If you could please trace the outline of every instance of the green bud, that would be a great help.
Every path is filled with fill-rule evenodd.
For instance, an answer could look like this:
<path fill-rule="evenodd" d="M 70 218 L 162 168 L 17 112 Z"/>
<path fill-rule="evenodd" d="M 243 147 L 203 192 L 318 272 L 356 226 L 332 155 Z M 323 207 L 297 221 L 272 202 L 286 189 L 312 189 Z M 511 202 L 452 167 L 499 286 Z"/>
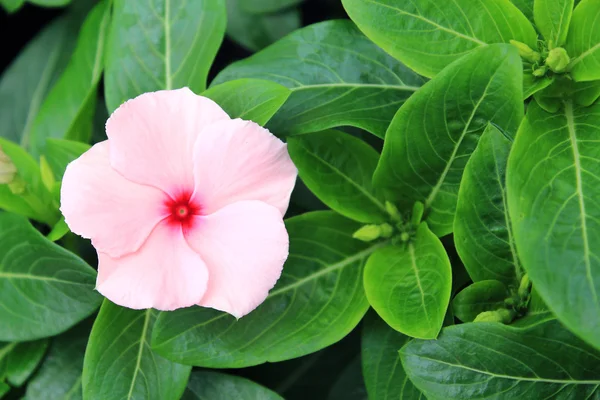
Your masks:
<path fill-rule="evenodd" d="M 571 60 L 567 52 L 564 48 L 558 47 L 551 50 L 548 55 L 545 62 L 549 69 L 556 73 L 560 73 L 565 71 Z"/>
<path fill-rule="evenodd" d="M 533 76 L 538 77 L 542 77 L 546 74 L 547 70 L 547 67 L 543 66 L 541 67 L 536 69 L 532 72 Z"/>
<path fill-rule="evenodd" d="M 514 40 L 510 40 L 510 44 L 517 48 L 521 57 L 525 60 L 534 63 L 539 62 L 542 56 L 537 52 L 533 50 L 527 45 L 523 43 Z"/>
<path fill-rule="evenodd" d="M 419 225 L 422 219 L 424 212 L 424 204 L 418 201 L 413 205 L 413 207 L 411 219 L 411 224 L 415 227 Z"/>
<path fill-rule="evenodd" d="M 42 155 L 40 158 L 40 169 L 42 182 L 50 192 L 52 192 L 56 181 L 53 173 L 50 166 L 47 161 L 46 157 Z"/>
<path fill-rule="evenodd" d="M 377 239 L 382 236 L 382 230 L 380 226 L 376 225 L 365 225 L 359 229 L 353 234 L 353 238 L 366 242 L 369 242 Z"/>
<path fill-rule="evenodd" d="M 478 314 L 474 321 L 475 322 L 497 322 L 505 324 L 511 323 L 515 315 L 513 311 L 505 309 L 499 309 L 495 311 L 486 311 Z"/>
<path fill-rule="evenodd" d="M 3 152 L 0 146 L 0 184 L 9 184 L 15 179 L 17 172 L 17 168 L 9 157 Z"/>
<path fill-rule="evenodd" d="M 410 237 L 409 233 L 405 232 L 403 232 L 400 237 L 401 241 L 406 242 L 410 239 Z"/>
<path fill-rule="evenodd" d="M 394 221 L 401 221 L 401 216 L 396 206 L 392 203 L 386 200 L 385 204 L 385 208 L 387 212 Z"/>
<path fill-rule="evenodd" d="M 393 235 L 394 229 L 392 226 L 386 223 L 379 225 L 380 231 L 380 236 L 384 238 L 389 238 Z"/>
<path fill-rule="evenodd" d="M 15 176 L 13 180 L 9 183 L 8 182 L 8 186 L 11 192 L 12 193 L 16 195 L 20 195 L 24 194 L 27 188 L 27 184 L 23 179 L 18 176 Z"/>
<path fill-rule="evenodd" d="M 527 273 L 522 277 L 518 290 L 518 294 L 520 298 L 525 299 L 529 296 L 530 292 L 531 281 L 530 280 Z"/>

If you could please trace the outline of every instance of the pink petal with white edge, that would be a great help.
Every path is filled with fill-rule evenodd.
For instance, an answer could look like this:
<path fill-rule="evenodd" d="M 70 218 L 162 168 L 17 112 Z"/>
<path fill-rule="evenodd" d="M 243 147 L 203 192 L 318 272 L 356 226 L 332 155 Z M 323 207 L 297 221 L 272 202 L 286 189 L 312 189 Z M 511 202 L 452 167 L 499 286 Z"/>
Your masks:
<path fill-rule="evenodd" d="M 194 170 L 196 183 L 194 197 L 202 206 L 203 214 L 210 214 L 230 204 L 244 200 L 261 200 L 279 209 L 283 217 L 289 204 L 290 196 L 296 180 L 297 170 L 290 158 L 287 149 L 287 145 L 265 129 L 253 122 L 236 119 L 235 120 L 221 121 L 215 123 L 204 130 L 194 149 Z"/>
<path fill-rule="evenodd" d="M 259 201 L 243 201 L 227 206 L 211 215 L 194 217 L 194 228 L 186 233 L 186 238 L 191 247 L 202 256 L 209 270 L 209 281 L 207 291 L 199 305 L 213 308 L 227 312 L 239 318 L 247 314 L 263 302 L 281 274 L 283 265 L 288 256 L 289 240 L 280 212 L 277 208 Z"/>
<path fill-rule="evenodd" d="M 154 308 L 160 310 L 168 311 L 191 306 L 199 303 L 204 295 L 207 287 L 208 271 L 206 266 L 199 254 L 192 250 L 185 240 L 180 226 L 172 226 L 167 221 L 159 223 L 146 242 L 137 252 L 124 257 L 115 259 L 99 252 L 99 263 L 97 283 L 97 290 L 103 295 L 116 304 L 133 309 Z"/>
<path fill-rule="evenodd" d="M 165 193 L 152 187 L 137 184 L 126 179 L 110 166 L 108 157 L 109 143 L 105 141 L 95 145 L 79 158 L 69 164 L 64 175 L 61 190 L 61 210 L 70 229 L 75 233 L 91 240 L 98 251 L 117 257 L 137 251 L 157 224 L 167 215 L 162 204 L 167 197 Z"/>
<path fill-rule="evenodd" d="M 176 90 L 151 92 L 143 94 L 123 104 L 111 115 L 106 125 L 106 132 L 111 144 L 110 160 L 114 168 L 126 177 L 138 183 L 154 186 L 168 193 L 173 197 L 177 197 L 183 192 L 190 191 L 193 186 L 193 146 L 202 130 L 214 122 L 221 120 L 230 120 L 228 115 L 211 99 L 195 95 L 188 87 Z"/>

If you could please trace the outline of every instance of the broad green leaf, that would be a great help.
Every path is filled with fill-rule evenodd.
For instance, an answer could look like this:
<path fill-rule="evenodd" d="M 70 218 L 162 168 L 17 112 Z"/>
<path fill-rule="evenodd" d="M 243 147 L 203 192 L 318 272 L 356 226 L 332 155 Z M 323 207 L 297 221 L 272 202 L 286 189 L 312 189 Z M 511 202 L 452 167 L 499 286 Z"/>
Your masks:
<path fill-rule="evenodd" d="M 213 100 L 223 108 L 228 113 L 231 118 L 239 118 L 253 121 L 260 125 L 265 125 L 277 111 L 285 102 L 291 93 L 289 89 L 271 81 L 255 79 L 242 79 L 226 82 L 220 85 L 214 86 L 202 93 L 202 95 Z"/>
<path fill-rule="evenodd" d="M 600 80 L 595 81 L 581 82 L 575 83 L 573 92 L 572 93 L 573 99 L 577 105 L 580 105 L 586 107 L 590 106 L 596 102 L 600 96 Z"/>
<path fill-rule="evenodd" d="M 150 349 L 149 341 L 158 311 L 152 310 L 134 310 L 121 307 L 105 300 L 94 323 L 85 354 L 82 379 L 84 400 L 134 399 L 155 400 L 177 400 L 181 398 L 192 367 L 174 363 L 159 356 Z"/>
<path fill-rule="evenodd" d="M 358 355 L 352 362 L 347 365 L 341 372 L 334 383 L 327 397 L 327 400 L 368 400 L 367 393 L 361 369 L 361 359 Z"/>
<path fill-rule="evenodd" d="M 68 5 L 73 0 L 26 0 L 29 2 L 36 5 L 44 7 L 62 7 Z"/>
<path fill-rule="evenodd" d="M 598 150 L 598 138 L 600 134 L 600 102 L 590 107 L 575 107 L 568 101 L 557 114 L 547 113 L 534 103 L 529 105 L 527 114 L 520 128 L 509 158 L 507 173 L 508 204 L 514 231 L 514 236 L 521 261 L 546 304 L 567 327 L 596 347 L 600 348 L 600 234 L 600 205 L 597 200 L 600 196 L 598 177 L 600 173 L 600 154 Z"/>
<path fill-rule="evenodd" d="M 369 255 L 382 246 L 381 244 L 368 244 L 352 239 L 352 233 L 361 226 L 332 212 L 325 211 L 304 214 L 287 220 L 286 224 L 290 238 L 290 253 L 281 277 L 263 304 L 250 314 L 238 320 L 228 314 L 205 308 L 195 307 L 160 314 L 154 329 L 152 346 L 158 353 L 175 361 L 193 365 L 215 368 L 235 368 L 285 360 L 309 354 L 335 343 L 349 333 L 361 320 L 368 308 L 362 284 L 363 267 Z"/>
<path fill-rule="evenodd" d="M 53 339 L 46 357 L 40 369 L 28 383 L 26 392 L 23 400 L 82 400 L 82 389 L 81 380 L 85 350 L 89 334 L 89 324 L 85 322 Z"/>
<path fill-rule="evenodd" d="M 17 11 L 22 7 L 25 2 L 25 0 L 0 0 L 0 3 L 9 14 Z M 0 389 L 0 394 L 1 396 L 2 392 Z"/>
<path fill-rule="evenodd" d="M 388 399 L 405 400 L 420 400 L 425 398 L 408 378 L 400 362 L 400 356 L 398 350 L 409 341 L 408 337 L 392 329 L 380 318 L 373 312 L 369 312 L 363 322 L 362 339 L 362 368 L 366 385 L 370 400 L 384 400 Z"/>
<path fill-rule="evenodd" d="M 396 330 L 412 337 L 431 339 L 437 337 L 442 325 L 450 299 L 452 280 L 451 266 L 445 249 L 440 241 L 428 228 L 426 223 L 422 223 L 417 230 L 415 237 L 404 244 L 387 246 L 378 250 L 371 255 L 365 268 L 364 277 L 365 292 L 370 304 L 386 323 Z"/>
<path fill-rule="evenodd" d="M 496 128 L 489 124 L 481 137 L 478 145 L 465 167 L 459 190 L 454 227 L 454 238 L 457 251 L 473 281 L 498 280 L 508 284 L 513 284 L 521 277 L 520 265 L 511 229 L 507 206 L 505 179 L 506 179 L 506 168 L 511 142 Z"/>
<path fill-rule="evenodd" d="M 85 152 L 90 149 L 90 145 L 80 142 L 62 139 L 57 139 L 49 138 L 46 142 L 44 153 L 47 160 L 55 177 L 60 180 L 64 174 L 65 171 L 68 164 L 80 156 Z"/>
<path fill-rule="evenodd" d="M 560 47 L 565 43 L 574 6 L 574 0 L 534 0 L 534 17 L 536 26 L 547 42 L 551 43 L 555 47 Z"/>
<path fill-rule="evenodd" d="M 382 223 L 388 219 L 383 198 L 372 189 L 371 179 L 378 162 L 379 156 L 375 150 L 363 141 L 348 134 L 338 131 L 331 130 L 293 137 L 288 139 L 288 148 L 291 158 L 298 169 L 300 177 L 311 191 L 324 203 L 335 211 L 347 217 L 363 223 Z"/>
<path fill-rule="evenodd" d="M 0 381 L 0 398 L 1 398 L 11 390 L 10 386 L 5 383 Z"/>
<path fill-rule="evenodd" d="M 417 200 L 425 204 L 425 216 L 431 230 L 441 237 L 451 232 L 460 181 L 466 164 L 488 122 L 493 122 L 509 135 L 514 134 L 523 116 L 521 61 L 516 49 L 509 45 L 498 44 L 480 48 L 455 62 L 438 75 L 405 103 L 396 114 L 387 132 L 384 148 L 374 178 L 375 187 L 385 189 L 389 200 L 396 202 L 400 210 L 410 210 Z"/>
<path fill-rule="evenodd" d="M 565 47 L 572 60 L 569 66 L 571 75 L 575 81 L 591 81 L 600 79 L 600 29 L 597 28 L 600 21 L 600 3 L 596 0 L 584 0 L 574 9 Z"/>
<path fill-rule="evenodd" d="M 181 400 L 207 400 L 212 399 L 216 400 L 220 399 L 243 400 L 284 400 L 279 395 L 247 379 L 236 376 L 210 371 L 195 371 L 191 375 L 184 394 Z"/>
<path fill-rule="evenodd" d="M 49 241 L 32 227 L 25 218 L 9 213 L 0 213 L 0 302 L 3 306 L 0 310 L 0 340 L 9 341 L 23 341 L 52 336 L 64 331 L 89 315 L 98 307 L 101 298 L 94 290 L 96 272 L 82 260 L 73 254 Z"/>
<path fill-rule="evenodd" d="M 244 10 L 243 5 L 254 3 L 243 0 L 226 0 L 227 8 L 227 35 L 233 40 L 250 51 L 257 51 L 271 44 L 302 26 L 300 13 L 297 8 L 290 8 L 280 12 L 261 15 L 252 14 Z"/>
<path fill-rule="evenodd" d="M 88 141 L 91 136 L 91 127 L 97 94 L 97 86 L 100 80 L 103 68 L 104 48 L 110 14 L 110 8 L 108 0 L 103 0 L 90 13 L 83 24 L 79 35 L 77 45 L 69 63 L 65 70 L 42 104 L 38 114 L 33 123 L 31 134 L 31 144 L 34 154 L 42 153 L 47 138 L 65 138 L 83 141 Z"/>
<path fill-rule="evenodd" d="M 534 20 L 534 0 L 511 0 L 511 1 L 533 24 Z"/>
<path fill-rule="evenodd" d="M 337 20 L 315 24 L 299 30 L 252 56 L 227 67 L 213 80 L 212 85 L 240 78 L 254 78 L 271 80 L 289 88 L 293 93 L 268 125 L 271 131 L 280 136 L 314 132 L 345 125 L 359 127 L 382 138 L 390 121 L 400 105 L 415 91 L 420 87 L 424 80 L 381 50 L 364 36 L 350 21 Z"/>
<path fill-rule="evenodd" d="M 555 77 L 552 84 L 540 91 L 534 94 L 535 101 L 545 110 L 552 113 L 558 112 L 566 101 L 571 101 L 578 105 L 585 106 L 590 106 L 597 100 L 600 95 L 600 81 L 594 81 L 576 82 L 569 78 L 564 76 Z"/>
<path fill-rule="evenodd" d="M 206 0 L 184 1 L 162 0 L 150 2 L 146 0 L 115 0 L 112 20 L 107 46 L 105 82 L 106 102 L 110 113 L 122 103 L 145 92 L 167 89 L 174 89 L 187 86 L 197 94 L 205 89 L 207 75 L 224 35 L 226 23 L 225 0 Z"/>
<path fill-rule="evenodd" d="M 537 48 L 537 35 L 532 25 L 522 13 L 508 0 L 457 0 L 440 2 L 435 0 L 407 1 L 391 0 L 341 0 L 350 17 L 367 36 L 387 52 L 423 76 L 433 77 L 447 66 L 473 49 L 493 43 L 507 43 L 512 39 L 526 44 L 533 48 Z"/>
<path fill-rule="evenodd" d="M 36 340 L 38 341 L 22 342 L 19 343 L 15 342 L 8 344 L 0 349 L 0 380 L 4 377 L 9 384 L 16 387 L 20 387 L 31 375 L 37 367 L 45 353 L 48 345 L 48 339 Z"/>
<path fill-rule="evenodd" d="M 571 399 L 598 399 L 600 395 L 600 353 L 593 350 L 567 330 L 555 318 L 520 328 L 495 323 L 469 323 L 445 328 L 437 341 L 412 340 L 401 351 L 402 364 L 413 383 L 430 399 L 526 399 L 530 400 Z"/>
<path fill-rule="evenodd" d="M 483 280 L 474 283 L 459 292 L 453 300 L 452 305 L 454 315 L 464 322 L 471 322 L 481 313 L 485 311 L 493 311 L 504 307 L 504 300 L 510 296 L 510 294 L 505 284 L 496 280 Z"/>
<path fill-rule="evenodd" d="M 523 75 L 523 99 L 527 99 L 536 93 L 551 85 L 553 83 L 553 79 L 549 77 L 545 77 L 539 78 L 532 75 L 531 71 L 524 70 Z"/>
<path fill-rule="evenodd" d="M 257 14 L 272 13 L 301 4 L 305 0 L 253 0 L 251 1 L 242 1 L 241 5 L 246 12 L 251 13 Z"/>
<path fill-rule="evenodd" d="M 21 144 L 25 147 L 29 147 L 31 129 L 35 118 L 45 97 L 67 64 L 76 40 L 78 25 L 73 15 L 68 14 L 53 22 L 41 31 L 26 47 L 6 70 L 0 80 L 0 136 Z"/>

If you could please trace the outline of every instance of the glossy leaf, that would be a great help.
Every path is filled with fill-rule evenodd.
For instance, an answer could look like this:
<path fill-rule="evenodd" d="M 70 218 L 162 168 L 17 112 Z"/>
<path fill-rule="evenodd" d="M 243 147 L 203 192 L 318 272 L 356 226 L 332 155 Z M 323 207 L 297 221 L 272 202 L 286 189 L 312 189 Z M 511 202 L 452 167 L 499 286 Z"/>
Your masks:
<path fill-rule="evenodd" d="M 91 134 L 91 127 L 97 94 L 97 86 L 102 75 L 104 54 L 104 47 L 110 15 L 109 0 L 103 0 L 90 13 L 83 24 L 78 38 L 77 45 L 69 63 L 65 70 L 42 104 L 38 114 L 33 123 L 31 134 L 31 143 L 34 154 L 42 153 L 47 138 L 65 138 L 83 141 L 89 141 Z"/>
<path fill-rule="evenodd" d="M 192 367 L 174 363 L 159 356 L 150 349 L 149 341 L 157 314 L 156 310 L 133 310 L 124 308 L 105 300 L 94 323 L 85 355 L 82 381 L 84 399 L 89 400 L 95 399 L 108 400 L 114 399 L 177 400 L 181 398 Z"/>
<path fill-rule="evenodd" d="M 480 136 L 489 122 L 494 123 L 510 136 L 515 133 L 523 115 L 522 88 L 522 65 L 516 49 L 509 45 L 498 44 L 483 47 L 458 60 L 439 74 L 406 102 L 395 116 L 387 132 L 383 152 L 374 176 L 375 187 L 384 189 L 389 199 L 396 202 L 400 210 L 411 210 L 416 200 L 425 204 L 425 217 L 431 230 L 439 236 L 451 233 L 459 186 L 465 164 L 476 146 Z"/>
<path fill-rule="evenodd" d="M 38 366 L 46 351 L 48 344 L 48 340 L 43 339 L 35 341 L 17 343 L 17 342 L 10 343 L 0 349 L 0 379 L 4 376 L 7 382 L 14 387 L 19 387 L 24 384 Z"/>
<path fill-rule="evenodd" d="M 452 399 L 461 400 L 475 398 L 522 399 L 538 400 L 549 399 L 596 399 L 600 394 L 600 354 L 578 339 L 553 318 L 524 328 L 518 328 L 497 323 L 469 323 L 445 328 L 437 341 L 414 340 L 401 349 L 402 362 L 411 380 L 430 399 Z"/>
<path fill-rule="evenodd" d="M 9 341 L 23 341 L 56 335 L 66 330 L 93 312 L 100 304 L 100 296 L 94 290 L 96 272 L 82 260 L 70 252 L 50 242 L 34 229 L 25 218 L 9 213 L 0 213 L 0 302 L 3 306 L 0 310 L 0 340 Z"/>
<path fill-rule="evenodd" d="M 368 260 L 364 274 L 364 287 L 369 302 L 386 323 L 396 330 L 409 336 L 430 339 L 436 338 L 442 326 L 450 298 L 452 282 L 451 266 L 445 249 L 440 241 L 428 228 L 426 223 L 421 223 L 413 240 L 401 245 L 387 246 L 376 251 Z"/>
<path fill-rule="evenodd" d="M 349 333 L 363 317 L 368 307 L 362 284 L 363 267 L 369 255 L 382 246 L 381 244 L 368 244 L 352 239 L 352 233 L 361 226 L 330 211 L 303 214 L 287 220 L 286 224 L 290 237 L 290 255 L 285 265 L 282 276 L 263 304 L 250 314 L 238 320 L 227 314 L 210 309 L 195 307 L 160 314 L 154 330 L 152 346 L 158 353 L 175 361 L 200 366 L 215 368 L 235 368 L 285 360 L 309 354 L 335 343 Z"/>
<path fill-rule="evenodd" d="M 226 23 L 225 0 L 211 0 L 181 1 L 162 0 L 151 2 L 144 0 L 115 0 L 111 25 L 107 47 L 105 83 L 106 101 L 108 109 L 112 112 L 122 103 L 145 92 L 167 89 L 174 89 L 187 86 L 197 94 L 205 89 L 208 72 L 224 35 Z"/>
<path fill-rule="evenodd" d="M 243 1 L 242 4 L 243 9 L 247 12 L 256 14 L 265 13 L 272 13 L 301 4 L 305 0 L 255 0 L 251 1 Z"/>
<path fill-rule="evenodd" d="M 505 284 L 496 280 L 483 280 L 474 283 L 467 287 L 457 294 L 453 301 L 452 306 L 454 315 L 464 322 L 471 322 L 481 313 L 487 311 L 493 311 L 504 307 L 504 300 L 511 296 Z"/>
<path fill-rule="evenodd" d="M 534 17 L 537 28 L 547 41 L 550 41 L 554 47 L 559 47 L 563 45 L 566 40 L 574 4 L 574 0 L 535 0 L 534 5 Z"/>
<path fill-rule="evenodd" d="M 53 139 L 51 138 L 47 140 L 44 154 L 55 177 L 60 180 L 64 174 L 65 171 L 68 164 L 80 156 L 85 152 L 90 149 L 90 145 L 80 142 L 62 139 Z"/>
<path fill-rule="evenodd" d="M 210 371 L 195 371 L 191 375 L 182 400 L 234 399 L 237 400 L 284 400 L 279 395 L 249 380 L 236 376 Z"/>
<path fill-rule="evenodd" d="M 507 208 L 506 189 L 506 169 L 511 143 L 497 128 L 489 125 L 483 134 L 476 149 L 466 165 L 460 186 L 454 224 L 454 238 L 457 251 L 473 281 L 498 280 L 508 284 L 514 284 L 521 276 L 521 268 L 514 241 Z"/>
<path fill-rule="evenodd" d="M 291 158 L 298 169 L 300 177 L 307 186 L 318 198 L 335 211 L 347 217 L 363 223 L 384 223 L 388 218 L 382 197 L 373 190 L 371 182 L 372 175 L 376 167 L 379 157 L 376 151 L 363 141 L 348 134 L 337 131 L 332 130 L 293 137 L 288 140 L 288 148 Z"/>
<path fill-rule="evenodd" d="M 358 127 L 382 137 L 391 119 L 398 108 L 425 80 L 389 56 L 371 42 L 349 21 L 335 20 L 312 25 L 297 31 L 247 59 L 234 63 L 222 71 L 215 79 L 212 85 L 240 78 L 254 78 L 271 80 L 287 87 L 292 91 L 291 96 L 268 125 L 271 131 L 280 136 L 314 132 L 345 125 Z"/>
<path fill-rule="evenodd" d="M 399 349 L 409 341 L 408 337 L 391 328 L 373 312 L 369 312 L 363 322 L 362 339 L 362 369 L 370 400 L 384 400 L 388 399 L 405 400 L 418 400 L 425 399 L 423 395 L 412 383 L 406 374 L 400 361 Z"/>
<path fill-rule="evenodd" d="M 532 48 L 537 48 L 537 36 L 532 25 L 509 0 L 459 0 L 438 2 L 434 0 L 410 1 L 386 0 L 341 0 L 350 17 L 367 36 L 387 52 L 423 76 L 433 77 L 451 63 L 472 50 L 488 44 L 508 42 L 514 40 L 528 44 Z"/>
<path fill-rule="evenodd" d="M 596 199 L 600 198 L 600 187 L 597 182 L 600 171 L 600 157 L 598 142 L 600 131 L 600 103 L 590 107 L 575 107 L 568 101 L 558 114 L 547 113 L 534 103 L 530 104 L 526 117 L 521 126 L 509 158 L 507 178 L 508 203 L 518 251 L 522 262 L 539 293 L 548 306 L 567 327 L 595 346 L 600 348 L 600 245 L 600 206 Z"/>
<path fill-rule="evenodd" d="M 285 102 L 291 93 L 286 87 L 270 81 L 254 79 L 241 79 L 224 83 L 220 85 L 214 86 L 201 94 L 213 100 L 223 108 L 228 113 L 231 118 L 239 118 L 252 121 L 264 126 Z"/>
<path fill-rule="evenodd" d="M 572 60 L 569 66 L 571 75 L 576 81 L 591 81 L 600 79 L 600 31 L 597 27 L 600 20 L 600 2 L 593 0 L 584 0 L 574 9 L 568 35 L 565 47 Z"/>

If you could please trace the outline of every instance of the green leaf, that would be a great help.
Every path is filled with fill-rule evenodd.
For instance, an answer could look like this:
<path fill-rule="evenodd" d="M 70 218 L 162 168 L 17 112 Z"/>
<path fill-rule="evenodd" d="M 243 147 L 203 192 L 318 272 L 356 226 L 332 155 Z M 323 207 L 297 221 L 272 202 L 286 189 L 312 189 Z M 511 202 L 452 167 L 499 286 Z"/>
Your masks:
<path fill-rule="evenodd" d="M 398 350 L 409 341 L 408 337 L 392 329 L 374 312 L 369 312 L 363 322 L 362 341 L 362 367 L 365 381 L 370 400 L 383 400 L 387 399 L 408 400 L 420 400 L 425 398 L 408 378 L 400 362 L 400 357 Z"/>
<path fill-rule="evenodd" d="M 46 142 L 44 153 L 54 175 L 58 179 L 62 179 L 67 166 L 71 162 L 78 158 L 85 152 L 90 149 L 91 146 L 85 143 L 70 140 L 49 138 Z"/>
<path fill-rule="evenodd" d="M 254 4 L 244 0 L 226 0 L 227 6 L 227 35 L 233 40 L 250 51 L 257 51 L 271 44 L 302 26 L 300 13 L 297 8 L 292 8 L 276 13 L 270 13 L 262 15 L 258 15 L 247 12 L 243 9 L 243 4 Z"/>
<path fill-rule="evenodd" d="M 553 47 L 560 47 L 565 43 L 574 6 L 574 0 L 535 0 L 534 5 L 534 17 L 536 26 L 547 42 L 551 42 Z"/>
<path fill-rule="evenodd" d="M 223 108 L 228 113 L 231 118 L 239 118 L 253 121 L 260 125 L 265 125 L 271 118 L 281 107 L 285 102 L 291 93 L 289 89 L 281 85 L 270 81 L 255 79 L 239 79 L 214 86 L 202 93 L 202 95 L 213 100 Z"/>
<path fill-rule="evenodd" d="M 600 79 L 600 29 L 596 28 L 600 20 L 600 3 L 596 0 L 584 0 L 574 9 L 565 47 L 572 60 L 569 66 L 571 75 L 575 81 L 591 81 Z"/>
<path fill-rule="evenodd" d="M 44 355 L 48 345 L 48 340 L 44 339 L 42 340 L 27 342 L 13 342 L 0 349 L 0 380 L 3 376 L 12 386 L 19 387 L 28 379 L 37 367 Z"/>
<path fill-rule="evenodd" d="M 541 77 L 543 78 L 534 77 L 530 71 L 525 70 L 523 74 L 523 99 L 527 99 L 536 93 L 551 85 L 553 83 L 553 79 L 549 77 Z"/>
<path fill-rule="evenodd" d="M 509 158 L 507 178 L 508 204 L 519 256 L 537 290 L 548 306 L 567 327 L 596 347 L 600 348 L 600 250 L 600 236 L 596 234 L 600 228 L 600 205 L 596 199 L 600 197 L 598 178 L 600 171 L 600 155 L 598 151 L 598 137 L 600 133 L 600 103 L 590 107 L 575 107 L 568 101 L 558 114 L 547 113 L 534 103 L 529 105 L 527 115 L 520 128 Z"/>
<path fill-rule="evenodd" d="M 11 341 L 31 340 L 55 335 L 64 331 L 92 313 L 99 305 L 101 297 L 94 290 L 96 272 L 82 260 L 73 254 L 47 240 L 30 225 L 25 218 L 9 213 L 0 213 L 0 279 L 0 302 L 3 306 L 0 310 L 0 340 Z"/>
<path fill-rule="evenodd" d="M 34 119 L 45 97 L 67 64 L 76 40 L 78 25 L 75 17 L 69 14 L 53 22 L 45 28 L 32 40 L 7 69 L 0 80 L 0 136 L 19 143 L 28 149 L 30 142 L 30 134 Z"/>
<path fill-rule="evenodd" d="M 590 106 L 596 102 L 600 96 L 600 80 L 596 81 L 580 82 L 574 83 L 574 89 L 572 93 L 572 97 L 576 104 L 582 106 L 586 107 Z"/>
<path fill-rule="evenodd" d="M 331 130 L 289 138 L 288 143 L 288 148 L 291 158 L 298 169 L 300 177 L 311 191 L 322 201 L 333 210 L 347 217 L 363 223 L 384 223 L 388 218 L 382 197 L 372 189 L 371 179 L 378 162 L 379 156 L 375 150 L 363 141 L 348 134 L 337 131 Z"/>
<path fill-rule="evenodd" d="M 73 0 L 26 0 L 29 2 L 36 5 L 44 7 L 62 7 L 67 5 Z"/>
<path fill-rule="evenodd" d="M 526 44 L 533 48 L 537 48 L 537 35 L 529 20 L 508 0 L 459 0 L 436 2 L 432 0 L 414 1 L 382 0 L 341 0 L 350 17 L 367 36 L 387 52 L 423 76 L 433 77 L 447 66 L 473 49 L 493 43 L 507 43 L 512 39 Z"/>
<path fill-rule="evenodd" d="M 410 210 L 417 200 L 425 204 L 425 217 L 432 231 L 439 236 L 451 233 L 459 186 L 465 164 L 490 120 L 510 136 L 515 132 L 523 116 L 522 89 L 522 64 L 516 49 L 509 45 L 498 44 L 479 48 L 452 64 L 428 83 L 399 109 L 387 132 L 383 152 L 374 176 L 374 185 L 385 190 L 389 200 L 395 201 L 401 210 Z"/>
<path fill-rule="evenodd" d="M 105 300 L 94 323 L 85 355 L 82 380 L 83 388 L 83 397 L 87 400 L 97 399 L 106 400 L 116 399 L 175 400 L 180 399 L 191 371 L 191 367 L 174 363 L 159 356 L 150 349 L 149 341 L 158 312 L 154 310 L 133 310 L 121 307 Z"/>
<path fill-rule="evenodd" d="M 401 245 L 388 246 L 378 250 L 372 254 L 367 263 L 364 274 L 364 287 L 369 302 L 386 323 L 396 330 L 409 336 L 430 339 L 437 337 L 442 325 L 450 299 L 452 280 L 451 266 L 446 252 L 441 242 L 428 228 L 426 223 L 421 223 L 413 240 Z"/>
<path fill-rule="evenodd" d="M 533 23 L 534 21 L 534 0 L 511 0 L 511 1 L 527 18 L 529 20 Z"/>
<path fill-rule="evenodd" d="M 507 288 L 504 283 L 496 280 L 484 280 L 474 283 L 459 292 L 454 299 L 452 304 L 454 315 L 464 322 L 471 322 L 481 313 L 487 311 L 493 311 L 504 307 L 504 300 L 510 296 Z"/>
<path fill-rule="evenodd" d="M 361 367 L 361 358 L 358 356 L 342 370 L 340 374 L 335 381 L 327 398 L 327 400 L 368 400 L 367 393 L 362 374 Z"/>
<path fill-rule="evenodd" d="M 103 66 L 104 45 L 110 16 L 110 9 L 108 0 L 103 0 L 90 13 L 83 24 L 78 38 L 77 45 L 69 63 L 65 70 L 42 104 L 38 114 L 33 123 L 31 134 L 31 144 L 34 155 L 42 152 L 47 138 L 65 138 L 83 141 L 89 141 L 91 134 L 91 128 L 97 93 L 97 86 L 101 77 Z"/>
<path fill-rule="evenodd" d="M 224 399 L 241 400 L 284 400 L 279 395 L 249 380 L 236 376 L 210 371 L 196 371 L 192 373 L 182 400 L 193 400 Z"/>
<path fill-rule="evenodd" d="M 506 176 L 506 169 L 511 143 L 495 126 L 489 125 L 481 137 L 478 145 L 466 165 L 460 186 L 454 224 L 454 238 L 457 251 L 473 281 L 498 280 L 508 284 L 514 284 L 521 276 L 519 259 L 516 250 L 508 213 L 505 182 Z"/>
<path fill-rule="evenodd" d="M 46 357 L 40 369 L 28 383 L 26 392 L 23 400 L 82 400 L 82 390 L 81 379 L 84 355 L 90 329 L 89 324 L 85 322 L 53 339 Z"/>
<path fill-rule="evenodd" d="M 70 232 L 70 230 L 64 219 L 64 217 L 62 217 L 52 228 L 50 232 L 46 235 L 47 239 L 53 242 L 55 242 L 59 240 L 65 236 L 66 234 Z"/>
<path fill-rule="evenodd" d="M 160 314 L 156 324 L 151 344 L 158 353 L 175 361 L 193 365 L 215 368 L 235 368 L 285 360 L 309 354 L 335 343 L 348 334 L 361 320 L 368 308 L 362 284 L 362 273 L 367 257 L 383 245 L 379 244 L 368 244 L 352 239 L 352 233 L 361 226 L 332 212 L 325 211 L 304 214 L 287 220 L 286 224 L 290 238 L 290 255 L 286 263 L 281 277 L 263 304 L 250 314 L 238 320 L 227 314 L 210 309 L 195 307 Z"/>
<path fill-rule="evenodd" d="M 162 0 L 151 2 L 144 0 L 115 0 L 113 14 L 107 47 L 105 80 L 106 102 L 110 112 L 114 111 L 121 103 L 143 93 L 164 89 L 174 89 L 187 86 L 197 94 L 205 89 L 207 75 L 224 35 L 226 23 L 225 0 L 208 0 L 184 1 Z"/>
<path fill-rule="evenodd" d="M 244 10 L 249 13 L 259 14 L 268 13 L 272 13 L 301 4 L 305 0 L 255 0 L 251 1 L 242 1 L 242 6 Z"/>
<path fill-rule="evenodd" d="M 445 328 L 437 341 L 413 340 L 401 349 L 402 362 L 411 380 L 430 399 L 453 399 L 460 400 L 476 398 L 495 399 L 526 399 L 530 400 L 557 399 L 597 399 L 600 394 L 600 354 L 587 346 L 555 320 L 551 319 L 521 329 L 496 323 L 469 323 Z"/>
<path fill-rule="evenodd" d="M 9 14 L 14 13 L 20 9 L 23 5 L 25 2 L 25 0 L 0 0 L 0 5 L 2 5 Z M 0 396 L 3 394 L 1 388 L 0 390 Z"/>
<path fill-rule="evenodd" d="M 425 80 L 392 58 L 367 39 L 350 21 L 336 20 L 312 25 L 297 31 L 247 59 L 234 63 L 222 71 L 215 79 L 212 85 L 240 78 L 254 78 L 271 80 L 287 87 L 292 91 L 291 96 L 269 124 L 270 130 L 280 136 L 314 132 L 345 125 L 354 126 L 368 131 L 383 138 L 387 126 L 398 108 Z"/>
<path fill-rule="evenodd" d="M 566 101 L 571 101 L 578 105 L 587 107 L 591 105 L 597 100 L 600 95 L 600 81 L 594 81 L 576 82 L 569 78 L 563 75 L 554 78 L 552 84 L 540 91 L 534 94 L 535 101 L 545 110 L 552 113 L 558 112 Z"/>

